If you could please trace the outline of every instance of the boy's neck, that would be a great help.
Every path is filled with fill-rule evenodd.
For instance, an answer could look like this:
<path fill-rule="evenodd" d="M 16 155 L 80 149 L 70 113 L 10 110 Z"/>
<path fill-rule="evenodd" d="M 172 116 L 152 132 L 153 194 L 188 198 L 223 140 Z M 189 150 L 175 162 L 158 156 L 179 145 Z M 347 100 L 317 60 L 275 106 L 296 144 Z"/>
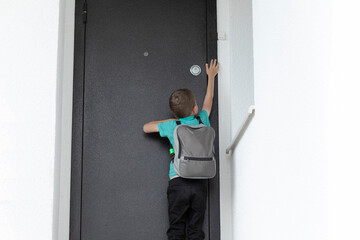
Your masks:
<path fill-rule="evenodd" d="M 184 118 L 192 116 L 196 116 L 195 115 L 193 112 L 191 115 L 184 117 Z"/>
<path fill-rule="evenodd" d="M 182 118 L 186 118 L 192 116 L 196 116 L 196 114 L 194 112 L 190 115 Z"/>

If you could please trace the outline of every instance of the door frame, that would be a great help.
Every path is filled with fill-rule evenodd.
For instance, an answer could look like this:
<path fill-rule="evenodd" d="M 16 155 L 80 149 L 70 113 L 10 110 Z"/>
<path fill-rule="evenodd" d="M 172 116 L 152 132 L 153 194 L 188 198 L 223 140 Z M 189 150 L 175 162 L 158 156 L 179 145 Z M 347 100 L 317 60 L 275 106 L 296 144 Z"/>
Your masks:
<path fill-rule="evenodd" d="M 84 0 L 75 0 L 74 44 L 74 58 L 73 81 L 73 95 L 72 118 L 71 156 L 71 175 L 70 198 L 70 226 L 69 236 L 71 240 L 81 240 L 81 212 L 82 190 L 82 155 L 83 131 L 84 85 L 85 47 L 86 24 L 83 23 L 83 14 Z M 220 164 L 217 160 L 218 173 L 215 178 L 209 180 L 209 187 L 214 191 L 209 191 L 208 204 L 212 203 L 209 210 L 209 239 L 216 240 L 220 239 L 220 186 L 219 182 Z M 213 58 L 217 58 L 217 23 L 216 0 L 206 0 L 206 8 L 207 28 L 206 32 L 207 50 L 207 60 Z M 214 91 L 214 99 L 218 99 L 218 91 Z M 218 136 L 216 140 L 216 145 L 220 147 Z M 219 147 L 216 150 L 219 160 Z M 215 81 L 215 88 L 218 89 L 217 81 Z M 216 121 L 218 122 L 218 117 Z"/>

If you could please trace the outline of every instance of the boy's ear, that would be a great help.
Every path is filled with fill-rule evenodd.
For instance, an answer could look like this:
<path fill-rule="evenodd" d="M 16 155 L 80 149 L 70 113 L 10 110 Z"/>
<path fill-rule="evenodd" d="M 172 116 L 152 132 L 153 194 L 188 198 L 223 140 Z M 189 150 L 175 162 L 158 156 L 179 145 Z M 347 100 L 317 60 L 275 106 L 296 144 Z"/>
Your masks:
<path fill-rule="evenodd" d="M 193 112 L 196 114 L 197 114 L 196 109 L 198 107 L 196 103 L 193 108 Z"/>

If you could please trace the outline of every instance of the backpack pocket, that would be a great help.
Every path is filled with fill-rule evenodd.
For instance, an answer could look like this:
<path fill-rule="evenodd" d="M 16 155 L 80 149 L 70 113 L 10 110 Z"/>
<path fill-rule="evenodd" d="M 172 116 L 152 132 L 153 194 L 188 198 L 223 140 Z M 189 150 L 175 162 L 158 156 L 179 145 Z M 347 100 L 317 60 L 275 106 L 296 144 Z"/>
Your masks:
<path fill-rule="evenodd" d="M 206 157 L 190 157 L 184 156 L 179 159 L 179 175 L 185 178 L 204 179 L 212 178 L 215 176 L 216 172 L 216 162 L 214 158 Z"/>

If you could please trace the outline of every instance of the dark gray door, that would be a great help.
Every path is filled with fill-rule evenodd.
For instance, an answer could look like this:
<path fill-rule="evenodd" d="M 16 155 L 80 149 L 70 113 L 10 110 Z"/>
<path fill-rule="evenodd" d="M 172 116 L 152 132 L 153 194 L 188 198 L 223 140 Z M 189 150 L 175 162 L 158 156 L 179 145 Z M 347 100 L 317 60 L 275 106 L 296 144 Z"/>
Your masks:
<path fill-rule="evenodd" d="M 205 64 L 210 58 L 216 58 L 216 19 L 215 1 L 205 0 L 97 0 L 89 0 L 85 6 L 83 1 L 76 1 L 75 60 L 72 162 L 71 216 L 70 239 L 95 240 L 153 240 L 165 240 L 168 223 L 166 191 L 169 179 L 168 174 L 170 161 L 168 140 L 160 137 L 158 133 L 144 134 L 142 127 L 146 122 L 172 118 L 168 102 L 170 94 L 178 88 L 189 88 L 195 93 L 200 109 L 206 92 L 207 80 Z M 209 181 L 208 207 L 204 227 L 207 239 L 220 239 L 219 216 L 219 174 Z M 210 121 L 218 137 L 217 83 Z M 191 65 L 199 65 L 202 70 L 200 75 L 195 76 L 190 73 Z M 216 138 L 216 149 L 218 155 L 218 138 Z"/>

